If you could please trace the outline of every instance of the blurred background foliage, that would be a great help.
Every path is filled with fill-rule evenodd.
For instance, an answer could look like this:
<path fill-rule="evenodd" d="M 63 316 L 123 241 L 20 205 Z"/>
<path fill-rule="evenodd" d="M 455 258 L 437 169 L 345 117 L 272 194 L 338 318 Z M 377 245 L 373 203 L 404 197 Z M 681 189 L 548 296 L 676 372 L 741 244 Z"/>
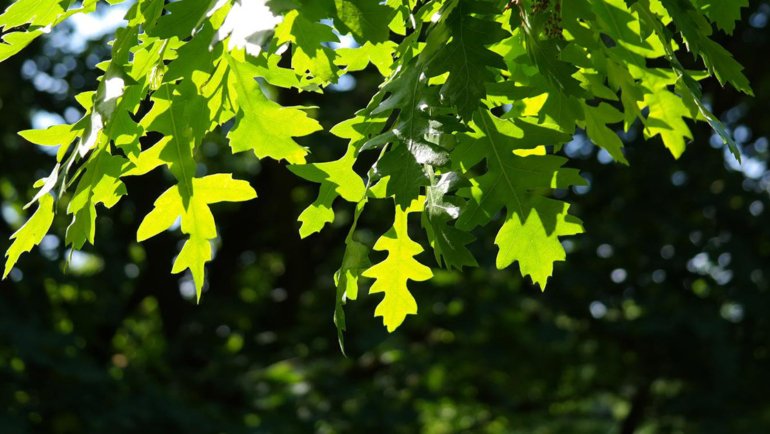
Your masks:
<path fill-rule="evenodd" d="M 159 193 L 174 181 L 164 172 L 127 181 L 129 196 L 98 220 L 97 245 L 82 252 L 65 251 L 60 240 L 67 223 L 59 214 L 54 232 L 0 284 L 0 433 L 341 433 L 346 432 L 431 433 L 770 433 L 770 267 L 769 195 L 770 79 L 766 53 L 770 52 L 770 3 L 754 0 L 734 36 L 718 36 L 746 67 L 757 97 L 748 98 L 706 82 L 706 99 L 730 128 L 747 156 L 739 166 L 702 125 L 684 156 L 675 162 L 659 142 L 642 143 L 638 125 L 625 135 L 630 168 L 616 165 L 579 135 L 563 150 L 591 182 L 590 187 L 556 193 L 575 203 L 575 213 L 584 220 L 588 234 L 567 240 L 568 262 L 560 264 L 544 295 L 512 270 L 494 270 L 493 232 L 479 232 L 475 250 L 483 267 L 459 273 L 441 272 L 428 284 L 414 287 L 421 312 L 390 336 L 372 315 L 376 296 L 348 304 L 347 358 L 340 353 L 331 319 L 334 302 L 332 275 L 339 263 L 351 209 L 338 209 L 334 228 L 300 241 L 295 218 L 316 193 L 274 162 L 229 155 L 222 135 L 210 135 L 200 148 L 200 173 L 231 171 L 255 185 L 261 198 L 241 206 L 219 206 L 220 238 L 201 305 L 195 305 L 192 281 L 168 274 L 180 239 L 173 232 L 138 245 L 134 230 Z M 94 87 L 94 65 L 108 55 L 109 24 L 121 15 L 120 6 L 97 17 L 75 19 L 0 67 L 0 247 L 28 216 L 21 206 L 32 196 L 31 185 L 54 165 L 50 152 L 24 142 L 15 131 L 79 118 L 73 94 Z M 365 70 L 326 94 L 277 95 L 283 104 L 318 105 L 315 116 L 328 128 L 366 104 L 377 83 Z M 315 136 L 308 143 L 319 161 L 342 154 L 344 145 L 328 134 Z M 381 213 L 368 213 L 362 238 L 374 241 L 390 221 L 386 206 Z"/>

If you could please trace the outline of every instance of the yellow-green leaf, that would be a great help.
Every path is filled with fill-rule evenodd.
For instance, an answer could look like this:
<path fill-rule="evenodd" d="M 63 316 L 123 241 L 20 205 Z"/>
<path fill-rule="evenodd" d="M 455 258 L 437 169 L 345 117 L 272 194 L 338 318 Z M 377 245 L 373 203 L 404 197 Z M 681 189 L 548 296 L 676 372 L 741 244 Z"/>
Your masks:
<path fill-rule="evenodd" d="M 43 195 L 38 202 L 38 208 L 29 220 L 17 231 L 11 237 L 13 242 L 5 254 L 7 258 L 2 279 L 6 278 L 22 254 L 31 251 L 32 248 L 40 243 L 49 230 L 53 221 L 54 215 L 53 207 L 54 203 L 53 197 L 49 195 Z"/>
<path fill-rule="evenodd" d="M 384 293 L 384 297 L 375 310 L 375 316 L 383 317 L 383 322 L 389 332 L 392 332 L 403 323 L 407 315 L 417 313 L 417 304 L 407 285 L 409 280 L 419 282 L 429 280 L 433 275 L 431 269 L 417 261 L 414 256 L 424 251 L 420 245 L 409 238 L 408 231 L 408 213 L 420 210 L 418 199 L 408 208 L 397 205 L 393 227 L 377 240 L 373 250 L 389 252 L 386 259 L 366 270 L 361 276 L 376 279 L 369 293 Z"/>

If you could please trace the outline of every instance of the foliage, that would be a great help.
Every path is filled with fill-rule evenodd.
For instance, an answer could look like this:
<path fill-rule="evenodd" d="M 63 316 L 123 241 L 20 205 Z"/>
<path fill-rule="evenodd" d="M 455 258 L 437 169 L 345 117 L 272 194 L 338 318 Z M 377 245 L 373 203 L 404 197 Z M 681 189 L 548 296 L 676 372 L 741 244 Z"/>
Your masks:
<path fill-rule="evenodd" d="M 205 283 L 204 264 L 211 259 L 217 231 L 209 205 L 216 202 L 248 200 L 257 196 L 251 187 L 225 173 L 198 173 L 199 149 L 206 135 L 225 130 L 232 153 L 251 151 L 258 158 L 285 161 L 294 174 L 320 184 L 318 198 L 300 216 L 302 237 L 316 233 L 335 220 L 333 205 L 338 197 L 351 204 L 354 216 L 338 276 L 336 323 L 344 328 L 343 302 L 357 298 L 361 278 L 374 279 L 370 292 L 385 293 L 376 311 L 391 332 L 418 309 L 406 282 L 427 280 L 434 274 L 414 257 L 424 249 L 409 236 L 408 214 L 421 212 L 423 230 L 440 266 L 454 269 L 477 264 L 469 249 L 474 228 L 498 225 L 496 265 L 501 269 L 518 262 L 521 273 L 544 289 L 555 263 L 567 257 L 561 239 L 582 232 L 581 221 L 569 214 L 569 205 L 552 194 L 585 183 L 576 170 L 564 167 L 568 159 L 557 155 L 580 129 L 617 161 L 628 163 L 615 129 L 640 123 L 647 138 L 658 136 L 676 158 L 692 135 L 686 120 L 707 121 L 738 158 L 740 151 L 728 132 L 703 101 L 698 81 L 709 76 L 750 95 L 748 80 L 731 54 L 712 39 L 713 27 L 730 32 L 747 1 L 697 0 L 428 0 L 395 0 L 374 4 L 366 0 L 280 1 L 138 0 L 126 14 L 127 25 L 116 32 L 111 59 L 98 65 L 103 72 L 96 90 L 77 96 L 86 114 L 76 123 L 21 133 L 32 144 L 59 146 L 55 169 L 39 183 L 37 212 L 15 236 L 5 269 L 7 275 L 22 252 L 39 243 L 53 221 L 53 195 L 71 218 L 65 241 L 75 250 L 95 241 L 97 205 L 112 209 L 128 191 L 123 181 L 165 167 L 176 182 L 158 198 L 136 234 L 139 242 L 160 233 L 180 218 L 180 231 L 189 236 L 178 254 L 171 272 L 191 271 L 198 298 Z M 349 141 L 348 149 L 339 160 L 308 163 L 307 158 L 324 145 L 301 139 L 322 129 L 309 107 L 281 106 L 269 96 L 271 87 L 319 93 L 347 73 L 364 69 L 369 62 L 381 73 L 384 81 L 369 103 L 330 132 Z M 0 18 L 4 43 L 0 59 L 8 58 L 73 14 L 94 12 L 98 1 L 18 0 Z M 374 202 L 390 202 L 395 222 L 372 247 L 388 254 L 383 261 L 372 261 L 357 224 Z M 357 41 L 354 47 L 332 49 L 347 32 Z M 689 52 L 700 62 L 681 63 L 681 52 Z"/>
<path fill-rule="evenodd" d="M 25 255 L 0 286 L 0 431 L 16 433 L 263 433 L 384 431 L 398 433 L 616 433 L 679 432 L 751 434 L 770 431 L 765 390 L 770 387 L 767 264 L 770 259 L 770 208 L 766 109 L 770 95 L 761 87 L 769 75 L 762 54 L 770 48 L 767 0 L 753 0 L 731 36 L 717 30 L 712 37 L 742 62 L 758 96 L 751 98 L 711 80 L 701 80 L 704 100 L 742 148 L 744 165 L 738 167 L 705 123 L 688 123 L 693 139 L 680 159 L 673 159 L 657 138 L 646 143 L 640 122 L 621 135 L 629 167 L 611 162 L 606 152 L 590 145 L 581 131 L 560 153 L 591 184 L 551 195 L 569 203 L 589 234 L 565 239 L 568 262 L 556 263 L 545 294 L 521 276 L 517 267 L 495 270 L 497 223 L 473 229 L 477 241 L 467 245 L 480 266 L 451 271 L 434 267 L 431 281 L 408 283 L 420 310 L 390 334 L 372 314 L 384 294 L 367 295 L 365 277 L 358 300 L 345 307 L 349 328 L 345 334 L 346 357 L 340 357 L 334 328 L 329 323 L 335 290 L 332 276 L 339 267 L 353 214 L 343 199 L 334 202 L 335 221 L 305 240 L 298 237 L 296 217 L 317 197 L 319 183 L 298 178 L 280 162 L 230 153 L 225 131 L 206 135 L 196 154 L 199 174 L 231 173 L 260 191 L 257 201 L 212 204 L 218 234 L 199 306 L 190 273 L 170 275 L 173 260 L 187 237 L 168 232 L 137 244 L 136 230 L 156 199 L 176 182 L 167 169 L 123 179 L 129 194 L 97 219 L 95 245 L 71 254 L 63 239 L 70 218 L 61 207 L 40 247 Z M 71 95 L 91 87 L 99 73 L 92 65 L 109 56 L 108 36 L 99 35 L 73 54 L 70 43 L 78 38 L 66 22 L 0 66 L 0 137 L 0 239 L 8 239 L 37 208 L 21 209 L 35 193 L 32 182 L 50 173 L 55 147 L 32 146 L 15 131 L 47 125 L 39 120 L 59 115 L 69 122 L 77 119 Z M 318 106 L 307 112 L 327 130 L 367 103 L 379 84 L 380 70 L 372 66 L 354 73 L 355 87 L 336 87 L 321 93 L 269 88 L 271 98 L 286 106 Z M 371 199 L 360 219 L 354 239 L 369 247 L 395 223 L 392 201 Z M 308 161 L 333 162 L 345 154 L 349 140 L 322 132 L 298 142 L 314 150 Z M 408 235 L 427 250 L 416 258 L 430 266 L 435 255 L 420 226 L 427 213 L 412 213 Z M 106 6 L 94 16 L 101 21 L 118 14 Z M 388 253 L 377 251 L 363 269 L 382 261 Z"/>

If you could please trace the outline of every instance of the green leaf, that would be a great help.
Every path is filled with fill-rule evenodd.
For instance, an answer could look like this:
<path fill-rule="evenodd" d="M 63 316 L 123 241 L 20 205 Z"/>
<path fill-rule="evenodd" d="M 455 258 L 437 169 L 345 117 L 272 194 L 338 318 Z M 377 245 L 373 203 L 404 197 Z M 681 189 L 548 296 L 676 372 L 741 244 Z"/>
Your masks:
<path fill-rule="evenodd" d="M 708 16 L 710 20 L 716 23 L 718 27 L 727 33 L 732 34 L 735 28 L 735 23 L 741 18 L 741 9 L 745 8 L 749 6 L 749 0 L 732 0 L 728 1 L 722 0 L 695 0 L 695 4 Z"/>
<path fill-rule="evenodd" d="M 317 199 L 301 213 L 298 219 L 302 224 L 299 230 L 301 239 L 313 234 L 321 231 L 325 225 L 334 221 L 335 214 L 332 208 L 333 203 L 337 196 L 334 191 L 334 187 L 327 183 L 321 185 Z"/>
<path fill-rule="evenodd" d="M 180 217 L 181 231 L 189 236 L 173 265 L 172 273 L 179 273 L 187 269 L 192 272 L 199 301 L 204 281 L 204 266 L 212 257 L 210 242 L 217 234 L 215 223 L 209 205 L 222 202 L 240 202 L 256 198 L 256 193 L 246 181 L 234 180 L 230 174 L 216 174 L 192 180 L 194 194 L 186 204 L 183 198 L 183 188 L 179 184 L 167 190 L 155 201 L 153 210 L 145 216 L 137 232 L 137 241 L 143 241 L 152 237 L 167 229 Z"/>
<path fill-rule="evenodd" d="M 655 15 L 665 16 L 664 23 L 671 19 L 667 14 L 666 10 L 660 2 L 655 6 L 641 1 L 633 5 L 639 14 L 655 32 L 660 40 L 667 48 L 666 56 L 671 63 L 673 69 L 677 75 L 672 79 L 668 80 L 665 85 L 675 84 L 679 90 L 679 93 L 685 97 L 690 107 L 695 107 L 692 116 L 697 112 L 706 120 L 729 147 L 734 156 L 740 161 L 740 151 L 732 138 L 726 131 L 722 124 L 704 105 L 699 87 L 690 73 L 686 71 L 673 52 L 670 47 L 673 43 L 663 24 L 656 19 Z M 649 70 L 636 74 L 643 76 L 662 75 L 654 70 Z M 688 29 L 687 24 L 683 24 L 683 32 L 692 33 L 692 29 Z M 710 34 L 712 29 L 706 28 L 703 33 Z M 748 88 L 744 91 L 750 94 L 752 89 Z M 681 18 L 681 11 L 674 10 Z M 693 51 L 697 52 L 697 41 Z"/>
<path fill-rule="evenodd" d="M 180 0 L 180 1 L 169 3 L 165 6 L 166 14 L 158 18 L 156 25 L 147 31 L 152 36 L 167 39 L 174 37 L 182 39 L 189 37 L 200 24 L 206 16 L 207 11 L 215 2 L 215 0 Z"/>
<path fill-rule="evenodd" d="M 634 79 L 626 67 L 614 60 L 608 60 L 606 64 L 608 81 L 613 88 L 621 91 L 621 101 L 623 105 L 624 113 L 624 125 L 627 130 L 636 119 L 642 119 L 642 114 L 639 106 L 643 100 L 643 92 L 640 85 Z"/>
<path fill-rule="evenodd" d="M 348 29 L 359 42 L 381 43 L 387 40 L 389 35 L 388 24 L 395 11 L 388 6 L 369 0 L 334 0 L 338 19 L 343 25 L 342 30 Z"/>
<path fill-rule="evenodd" d="M 320 83 L 325 84 L 335 80 L 337 73 L 337 67 L 334 62 L 335 52 L 323 44 L 330 42 L 338 42 L 338 38 L 334 34 L 331 27 L 310 20 L 301 14 L 299 10 L 292 10 L 285 15 L 283 21 L 276 29 L 276 39 L 279 44 L 288 43 L 293 44 L 292 61 L 292 66 L 297 73 L 302 76 L 308 74 Z"/>
<path fill-rule="evenodd" d="M 413 258 L 424 250 L 420 245 L 409 238 L 408 231 L 408 213 L 420 211 L 419 200 L 415 200 L 408 208 L 397 205 L 393 227 L 375 242 L 374 250 L 388 252 L 386 259 L 366 270 L 361 276 L 376 279 L 370 289 L 370 293 L 384 293 L 384 297 L 375 310 L 375 316 L 383 317 L 383 322 L 389 332 L 392 332 L 403 323 L 408 314 L 417 314 L 417 303 L 407 287 L 408 280 L 419 282 L 430 279 L 433 275 L 430 269 Z"/>
<path fill-rule="evenodd" d="M 189 269 L 192 275 L 196 290 L 196 299 L 199 303 L 202 292 L 203 283 L 205 280 L 205 263 L 209 262 L 212 258 L 212 250 L 209 239 L 203 237 L 191 235 L 189 239 L 184 244 L 173 264 L 171 274 L 177 274 Z M 195 223 L 200 225 L 200 222 Z"/>
<path fill-rule="evenodd" d="M 434 252 L 437 262 L 448 269 L 456 269 L 460 270 L 465 266 L 473 267 L 478 265 L 473 255 L 466 246 L 476 239 L 470 233 L 458 229 L 451 225 L 449 221 L 457 219 L 460 213 L 461 207 L 464 203 L 457 198 L 449 195 L 450 190 L 455 188 L 460 179 L 456 172 L 449 172 L 440 176 L 437 181 L 426 189 L 425 211 L 422 215 L 422 223 Z"/>
<path fill-rule="evenodd" d="M 26 252 L 30 252 L 32 248 L 40 243 L 49 230 L 52 224 L 54 216 L 53 206 L 54 202 L 53 197 L 49 195 L 43 195 L 38 202 L 38 208 L 29 220 L 17 231 L 11 237 L 13 242 L 6 252 L 5 256 L 7 257 L 4 269 L 3 278 L 4 280 L 13 268 L 21 255 Z"/>
<path fill-rule="evenodd" d="M 472 253 L 468 250 L 467 245 L 473 242 L 475 238 L 472 234 L 466 231 L 458 229 L 454 226 L 448 223 L 447 219 L 442 217 L 428 217 L 423 213 L 423 226 L 429 239 L 430 244 L 434 251 L 437 263 L 448 269 L 453 269 L 462 270 L 463 267 L 477 267 L 478 263 Z"/>
<path fill-rule="evenodd" d="M 6 29 L 10 29 L 27 24 L 34 26 L 46 26 L 53 22 L 58 16 L 64 12 L 60 0 L 17 0 L 10 5 L 0 17 L 0 27 Z"/>
<path fill-rule="evenodd" d="M 349 139 L 349 146 L 354 148 L 358 152 L 372 136 L 382 131 L 386 124 L 386 118 L 374 116 L 366 116 L 362 113 L 356 113 L 356 116 L 352 118 L 339 123 L 330 130 L 330 133 L 340 138 Z"/>
<path fill-rule="evenodd" d="M 559 42 L 552 40 L 541 40 L 530 34 L 526 34 L 526 44 L 527 54 L 517 58 L 516 61 L 523 64 L 534 64 L 538 70 L 551 86 L 559 93 L 572 96 L 580 96 L 583 92 L 578 82 L 572 75 L 577 72 L 577 68 L 573 65 L 562 60 L 561 58 L 562 46 Z"/>
<path fill-rule="evenodd" d="M 295 108 L 284 107 L 266 98 L 255 79 L 257 72 L 255 67 L 249 63 L 236 60 L 227 55 L 230 71 L 228 83 L 231 103 L 238 109 L 235 125 L 227 136 L 234 153 L 250 150 L 259 158 L 272 158 L 276 160 L 284 160 L 294 164 L 304 163 L 308 151 L 295 142 L 293 138 L 306 136 L 323 128 L 303 111 Z"/>
<path fill-rule="evenodd" d="M 462 136 L 453 158 L 468 165 L 460 168 L 466 170 L 483 160 L 487 161 L 487 170 L 484 174 L 469 177 L 471 187 L 462 191 L 469 199 L 468 207 L 463 209 L 457 222 L 458 229 L 468 230 L 486 223 L 504 207 L 507 211 L 504 223 L 495 240 L 499 248 L 497 259 L 497 268 L 503 268 L 518 260 L 522 274 L 532 276 L 533 282 L 544 288 L 553 268 L 553 262 L 565 259 L 565 253 L 559 241 L 560 236 L 573 235 L 582 232 L 579 220 L 567 214 L 568 204 L 544 197 L 543 192 L 550 188 L 564 188 L 585 183 L 576 170 L 560 168 L 567 159 L 550 155 L 521 157 L 514 154 L 516 149 L 531 149 L 540 145 L 549 145 L 564 142 L 568 137 L 560 132 L 525 123 L 516 124 L 494 117 L 486 111 L 479 111 L 474 115 L 473 126 L 475 131 Z"/>
<path fill-rule="evenodd" d="M 522 276 L 528 276 L 544 290 L 548 279 L 552 275 L 554 262 L 566 260 L 566 253 L 558 237 L 578 234 L 583 232 L 582 225 L 579 219 L 568 214 L 569 205 L 563 202 L 543 197 L 537 197 L 532 199 L 518 210 L 514 209 L 509 211 L 503 224 L 495 239 L 495 243 L 500 248 L 496 262 L 497 269 L 503 269 L 518 260 Z"/>
<path fill-rule="evenodd" d="M 178 185 L 167 190 L 157 198 L 154 203 L 154 207 L 145 217 L 141 223 L 137 231 L 137 241 L 141 242 L 153 237 L 167 229 L 173 225 L 177 218 L 184 213 L 184 209 L 179 192 Z"/>
<path fill-rule="evenodd" d="M 650 109 L 645 125 L 644 132 L 646 137 L 650 138 L 659 135 L 666 147 L 676 159 L 680 157 L 685 149 L 687 141 L 692 140 L 692 133 L 683 119 L 690 116 L 690 112 L 680 97 L 665 89 L 660 89 L 654 92 L 645 94 L 644 102 Z"/>
<path fill-rule="evenodd" d="M 11 57 L 19 52 L 39 36 L 45 33 L 41 30 L 33 30 L 35 31 L 17 32 L 12 32 L 2 36 L 2 41 L 0 44 L 0 61 L 3 61 Z"/>
<path fill-rule="evenodd" d="M 370 63 L 375 66 L 380 73 L 384 76 L 390 75 L 392 66 L 394 62 L 393 55 L 397 45 L 392 40 L 380 43 L 374 44 L 369 41 L 358 47 L 352 48 L 341 48 L 336 50 L 337 56 L 335 63 L 339 66 L 344 67 L 346 72 L 352 72 L 364 70 Z"/>
<path fill-rule="evenodd" d="M 51 126 L 46 129 L 36 130 L 24 130 L 17 133 L 28 141 L 37 145 L 46 146 L 59 146 L 56 158 L 58 163 L 61 163 L 64 157 L 71 147 L 76 139 L 83 133 L 82 120 L 73 125 L 64 124 Z"/>
<path fill-rule="evenodd" d="M 609 36 L 621 47 L 631 52 L 651 58 L 659 57 L 664 54 L 660 46 L 655 44 L 655 39 L 644 38 L 640 21 L 628 8 L 624 0 L 590 0 L 592 11 L 596 14 L 597 22 L 596 30 Z"/>
<path fill-rule="evenodd" d="M 447 161 L 448 153 L 442 142 L 445 135 L 462 128 L 459 122 L 440 105 L 438 87 L 428 85 L 427 77 L 422 70 L 418 60 L 414 59 L 403 69 L 384 85 L 378 94 L 373 99 L 368 110 L 372 116 L 383 116 L 398 112 L 397 122 L 388 130 L 371 139 L 362 146 L 364 150 L 380 146 L 386 143 L 403 143 L 418 164 L 444 165 Z M 384 100 L 379 100 L 383 95 L 388 95 Z M 408 203 L 412 198 L 407 198 L 404 203 Z"/>
<path fill-rule="evenodd" d="M 371 264 L 369 258 L 369 248 L 365 245 L 352 239 L 346 242 L 346 247 L 341 266 L 335 275 L 336 285 L 340 288 L 346 299 L 356 300 L 358 296 L 358 281 L 364 271 L 370 268 Z"/>
<path fill-rule="evenodd" d="M 597 145 L 608 151 L 611 156 L 617 161 L 627 165 L 629 164 L 623 153 L 623 144 L 616 132 L 606 126 L 608 124 L 617 123 L 623 120 L 623 114 L 613 107 L 606 103 L 602 103 L 596 107 L 585 104 L 584 108 L 586 131 L 590 139 Z"/>
<path fill-rule="evenodd" d="M 754 95 L 748 79 L 743 72 L 743 68 L 726 49 L 711 39 L 706 38 L 702 41 L 701 50 L 701 55 L 710 73 L 714 75 L 722 85 L 729 83 L 736 89 L 748 95 Z"/>
<path fill-rule="evenodd" d="M 168 139 L 159 141 L 160 148 L 157 153 L 158 159 L 167 165 L 179 183 L 180 192 L 186 203 L 193 194 L 192 179 L 195 173 L 195 161 L 193 155 L 193 150 L 201 140 L 209 124 L 206 102 L 195 87 L 190 81 L 182 81 L 177 85 L 165 84 L 152 96 L 153 106 L 140 123 L 146 131 L 154 131 L 162 134 Z"/>
<path fill-rule="evenodd" d="M 726 49 L 709 38 L 712 32 L 711 27 L 703 16 L 699 13 L 689 1 L 671 0 L 661 0 L 686 42 L 690 51 L 702 58 L 709 72 L 717 78 L 722 85 L 729 83 L 738 90 L 749 95 L 753 94 L 748 80 L 742 72 L 743 68 Z"/>
<path fill-rule="evenodd" d="M 384 154 L 376 168 L 378 174 L 385 178 L 386 186 L 386 194 L 393 197 L 396 202 L 399 206 L 406 207 L 420 195 L 421 187 L 429 185 L 429 181 L 421 165 L 419 165 L 412 154 L 403 146 L 398 146 Z"/>
<path fill-rule="evenodd" d="M 456 106 L 459 114 L 467 120 L 481 103 L 481 99 L 486 95 L 485 83 L 494 81 L 498 72 L 493 70 L 505 68 L 505 63 L 500 55 L 486 48 L 507 36 L 499 24 L 490 18 L 491 14 L 499 12 L 491 4 L 483 2 L 460 2 L 443 24 L 447 27 L 446 31 L 452 36 L 451 40 L 437 51 L 428 66 L 431 75 L 435 76 L 448 72 L 448 76 L 441 89 L 441 97 L 449 100 L 452 105 Z"/>
<path fill-rule="evenodd" d="M 643 105 L 649 107 L 649 112 L 644 124 L 644 131 L 645 137 L 649 138 L 659 135 L 667 148 L 676 159 L 685 151 L 686 142 L 692 139 L 692 134 L 684 119 L 693 117 L 690 110 L 681 97 L 668 90 L 668 85 L 675 83 L 676 78 L 672 74 L 668 74 L 658 71 L 650 71 L 641 76 L 642 82 L 647 89 L 644 95 Z"/>
<path fill-rule="evenodd" d="M 184 78 L 191 79 L 197 82 L 209 77 L 214 70 L 217 62 L 220 61 L 222 54 L 222 47 L 217 45 L 211 48 L 210 44 L 215 32 L 211 25 L 206 25 L 198 32 L 186 43 L 174 51 L 175 58 L 169 63 L 165 69 L 163 77 L 163 81 L 167 83 L 172 83 Z"/>
<path fill-rule="evenodd" d="M 346 241 L 346 247 L 341 266 L 334 276 L 336 288 L 336 294 L 334 318 L 334 322 L 337 329 L 340 347 L 344 353 L 344 333 L 347 329 L 345 318 L 344 305 L 347 299 L 354 300 L 358 297 L 358 283 L 362 273 L 372 265 L 369 259 L 369 247 L 348 237 Z"/>
<path fill-rule="evenodd" d="M 37 145 L 48 146 L 66 146 L 76 139 L 78 132 L 73 130 L 73 126 L 68 124 L 63 124 L 61 125 L 55 125 L 45 129 L 33 130 L 24 130 L 17 133 L 26 140 Z"/>
<path fill-rule="evenodd" d="M 108 209 L 113 207 L 126 192 L 126 187 L 120 179 L 123 173 L 123 169 L 126 163 L 126 158 L 110 155 L 105 149 L 94 155 L 85 165 L 85 171 L 68 205 L 67 212 L 73 216 L 73 220 L 67 230 L 65 240 L 75 249 L 80 249 L 87 242 L 94 244 L 96 212 L 96 206 L 102 204 Z"/>
<path fill-rule="evenodd" d="M 355 161 L 355 147 L 349 146 L 344 156 L 336 161 L 289 166 L 290 170 L 301 178 L 321 184 L 318 198 L 300 215 L 299 220 L 302 224 L 299 235 L 303 238 L 320 231 L 327 223 L 331 223 L 334 219 L 334 213 L 332 207 L 334 200 L 339 196 L 350 202 L 358 202 L 364 197 L 365 189 L 363 181 L 353 169 Z"/>
<path fill-rule="evenodd" d="M 359 175 L 353 170 L 353 166 L 356 160 L 356 150 L 354 146 L 349 146 L 343 156 L 338 160 L 327 162 L 313 163 L 301 165 L 292 165 L 288 168 L 298 176 L 309 181 L 328 184 L 337 195 L 350 202 L 357 202 L 363 198 L 365 191 L 365 186 L 363 181 Z"/>
<path fill-rule="evenodd" d="M 724 144 L 726 144 L 733 155 L 740 163 L 741 159 L 741 152 L 737 144 L 732 136 L 727 130 L 723 123 L 719 120 L 703 102 L 701 93 L 698 84 L 688 76 L 682 76 L 677 80 L 676 85 L 677 92 L 685 98 L 691 100 L 697 109 L 698 113 L 708 122 L 712 129 L 722 140 Z"/>
<path fill-rule="evenodd" d="M 213 237 L 217 235 L 208 222 L 200 228 L 184 223 L 185 218 L 194 219 L 198 217 L 194 214 L 201 205 L 209 205 L 221 202 L 241 202 L 253 199 L 258 196 L 252 187 L 245 181 L 234 180 L 230 174 L 217 174 L 193 179 L 196 206 L 184 206 L 179 185 L 170 188 L 160 195 L 156 201 L 153 209 L 144 219 L 137 232 L 137 241 L 143 241 L 153 237 L 167 229 L 173 224 L 177 217 L 183 217 L 182 232 L 189 234 L 194 233 Z M 203 216 L 202 220 L 214 221 Z M 205 210 L 203 214 L 209 214 Z"/>
<path fill-rule="evenodd" d="M 42 34 L 49 33 L 51 28 L 67 17 L 70 13 L 67 13 L 59 0 L 17 0 L 10 5 L 0 17 L 0 28 L 3 32 L 0 48 L 0 62 L 16 54 Z M 25 30 L 18 30 L 23 26 L 30 26 Z M 78 11 L 73 9 L 72 13 Z"/>

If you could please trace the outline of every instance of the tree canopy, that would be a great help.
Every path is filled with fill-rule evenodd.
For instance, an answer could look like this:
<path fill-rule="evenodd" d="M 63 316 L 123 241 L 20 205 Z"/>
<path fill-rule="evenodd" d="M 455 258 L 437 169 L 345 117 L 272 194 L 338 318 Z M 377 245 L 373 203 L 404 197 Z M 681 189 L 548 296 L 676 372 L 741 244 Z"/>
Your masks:
<path fill-rule="evenodd" d="M 480 266 L 448 270 L 435 266 L 428 250 L 415 257 L 435 273 L 429 281 L 408 283 L 420 309 L 391 334 L 373 313 L 383 294 L 366 295 L 371 280 L 362 277 L 358 301 L 347 306 L 346 357 L 341 356 L 330 318 L 335 296 L 334 272 L 339 267 L 353 215 L 349 202 L 337 199 L 332 207 L 336 219 L 317 234 L 300 239 L 296 218 L 318 195 L 319 184 L 295 176 L 283 162 L 230 152 L 226 127 L 208 133 L 196 149 L 197 177 L 224 172 L 249 183 L 260 194 L 256 200 L 212 205 L 216 218 L 215 260 L 208 262 L 200 305 L 190 273 L 168 273 L 186 237 L 170 232 L 137 243 L 136 231 L 158 197 L 177 181 L 167 169 L 122 179 L 128 192 L 107 212 L 99 205 L 94 244 L 75 252 L 65 244 L 67 194 L 59 202 L 49 234 L 0 281 L 0 431 L 23 434 L 169 433 L 212 434 L 385 432 L 443 434 L 458 433 L 629 434 L 689 432 L 751 434 L 770 431 L 768 390 L 770 255 L 770 183 L 767 110 L 769 77 L 764 53 L 770 51 L 770 2 L 752 0 L 730 36 L 717 28 L 710 36 L 742 62 L 757 96 L 747 96 L 714 80 L 700 80 L 704 102 L 722 122 L 742 151 L 740 166 L 707 123 L 686 121 L 692 134 L 687 151 L 675 160 L 657 137 L 647 141 L 641 121 L 619 134 L 629 166 L 613 163 L 609 153 L 591 144 L 581 128 L 559 152 L 588 184 L 549 193 L 571 204 L 570 213 L 582 219 L 587 235 L 561 238 L 569 261 L 556 263 L 545 294 L 514 266 L 497 270 L 495 240 L 502 218 L 472 231 L 477 240 L 467 245 Z M 51 173 L 57 147 L 31 145 L 15 131 L 77 121 L 85 112 L 72 96 L 96 88 L 99 62 L 110 58 L 112 34 L 99 29 L 121 16 L 133 3 L 101 4 L 93 14 L 76 14 L 0 65 L 0 236 L 2 249 L 37 207 L 22 208 L 36 193 L 33 182 Z M 327 132 L 370 101 L 383 77 L 372 64 L 318 93 L 260 84 L 267 96 L 286 107 L 302 106 L 325 129 L 296 141 L 311 150 L 307 161 L 333 161 L 345 154 L 349 141 Z M 369 247 L 394 223 L 394 201 L 371 199 L 360 217 L 354 239 Z M 409 237 L 430 250 L 418 213 L 409 214 Z M 692 71 L 697 60 L 681 51 L 679 60 Z M 354 170 L 364 176 L 371 163 L 362 160 Z M 372 251 L 370 263 L 378 263 L 388 252 Z M 160 135 L 154 134 L 140 144 L 148 148 Z M 291 66 L 287 49 L 280 65 Z M 350 38 L 338 36 L 350 48 Z"/>
<path fill-rule="evenodd" d="M 619 132 L 640 124 L 645 139 L 657 138 L 678 159 L 693 136 L 689 121 L 706 121 L 738 159 L 740 148 L 703 99 L 699 81 L 711 79 L 749 95 L 752 91 L 740 65 L 712 37 L 715 30 L 730 33 L 748 1 L 696 0 L 429 0 L 220 1 L 198 0 L 138 0 L 127 10 L 125 26 L 117 30 L 109 59 L 96 66 L 103 72 L 94 88 L 76 96 L 85 114 L 75 122 L 19 132 L 26 141 L 43 146 L 59 146 L 51 173 L 37 182 L 38 191 L 28 204 L 37 210 L 12 238 L 3 276 L 9 275 L 20 255 L 42 242 L 61 206 L 71 219 L 64 241 L 73 251 L 95 242 L 97 213 L 115 206 L 128 192 L 125 180 L 165 168 L 174 178 L 136 229 L 136 241 L 146 241 L 177 225 L 185 238 L 170 272 L 190 272 L 199 299 L 206 281 L 205 264 L 215 256 L 218 234 L 211 204 L 254 200 L 258 193 L 246 182 L 199 165 L 202 145 L 210 134 L 224 131 L 231 153 L 252 152 L 257 158 L 285 162 L 293 175 L 318 184 L 318 196 L 299 216 L 301 237 L 308 237 L 335 221 L 334 202 L 349 202 L 349 230 L 336 278 L 335 321 L 340 332 L 345 329 L 344 302 L 358 299 L 360 282 L 372 279 L 370 293 L 384 293 L 375 311 L 390 332 L 419 310 L 408 283 L 430 280 L 438 267 L 450 270 L 478 265 L 470 248 L 476 227 L 495 226 L 496 266 L 501 269 L 517 264 L 521 274 L 544 290 L 555 262 L 566 260 L 563 238 L 583 232 L 582 222 L 570 213 L 562 191 L 588 183 L 561 152 L 578 135 L 585 136 L 620 163 L 628 164 Z M 314 157 L 325 144 L 318 138 L 325 129 L 312 115 L 325 107 L 280 105 L 273 96 L 274 88 L 320 93 L 366 67 L 378 71 L 382 82 L 377 92 L 350 117 L 327 131 L 349 143 L 338 159 L 320 160 Z M 98 1 L 18 0 L 0 16 L 4 36 L 0 59 L 6 59 L 74 14 L 94 13 Z M 391 225 L 374 238 L 358 224 L 363 214 L 384 208 L 372 202 L 390 203 Z M 418 214 L 427 245 L 416 242 L 409 215 Z M 434 268 L 418 257 L 428 246 L 435 256 Z"/>

